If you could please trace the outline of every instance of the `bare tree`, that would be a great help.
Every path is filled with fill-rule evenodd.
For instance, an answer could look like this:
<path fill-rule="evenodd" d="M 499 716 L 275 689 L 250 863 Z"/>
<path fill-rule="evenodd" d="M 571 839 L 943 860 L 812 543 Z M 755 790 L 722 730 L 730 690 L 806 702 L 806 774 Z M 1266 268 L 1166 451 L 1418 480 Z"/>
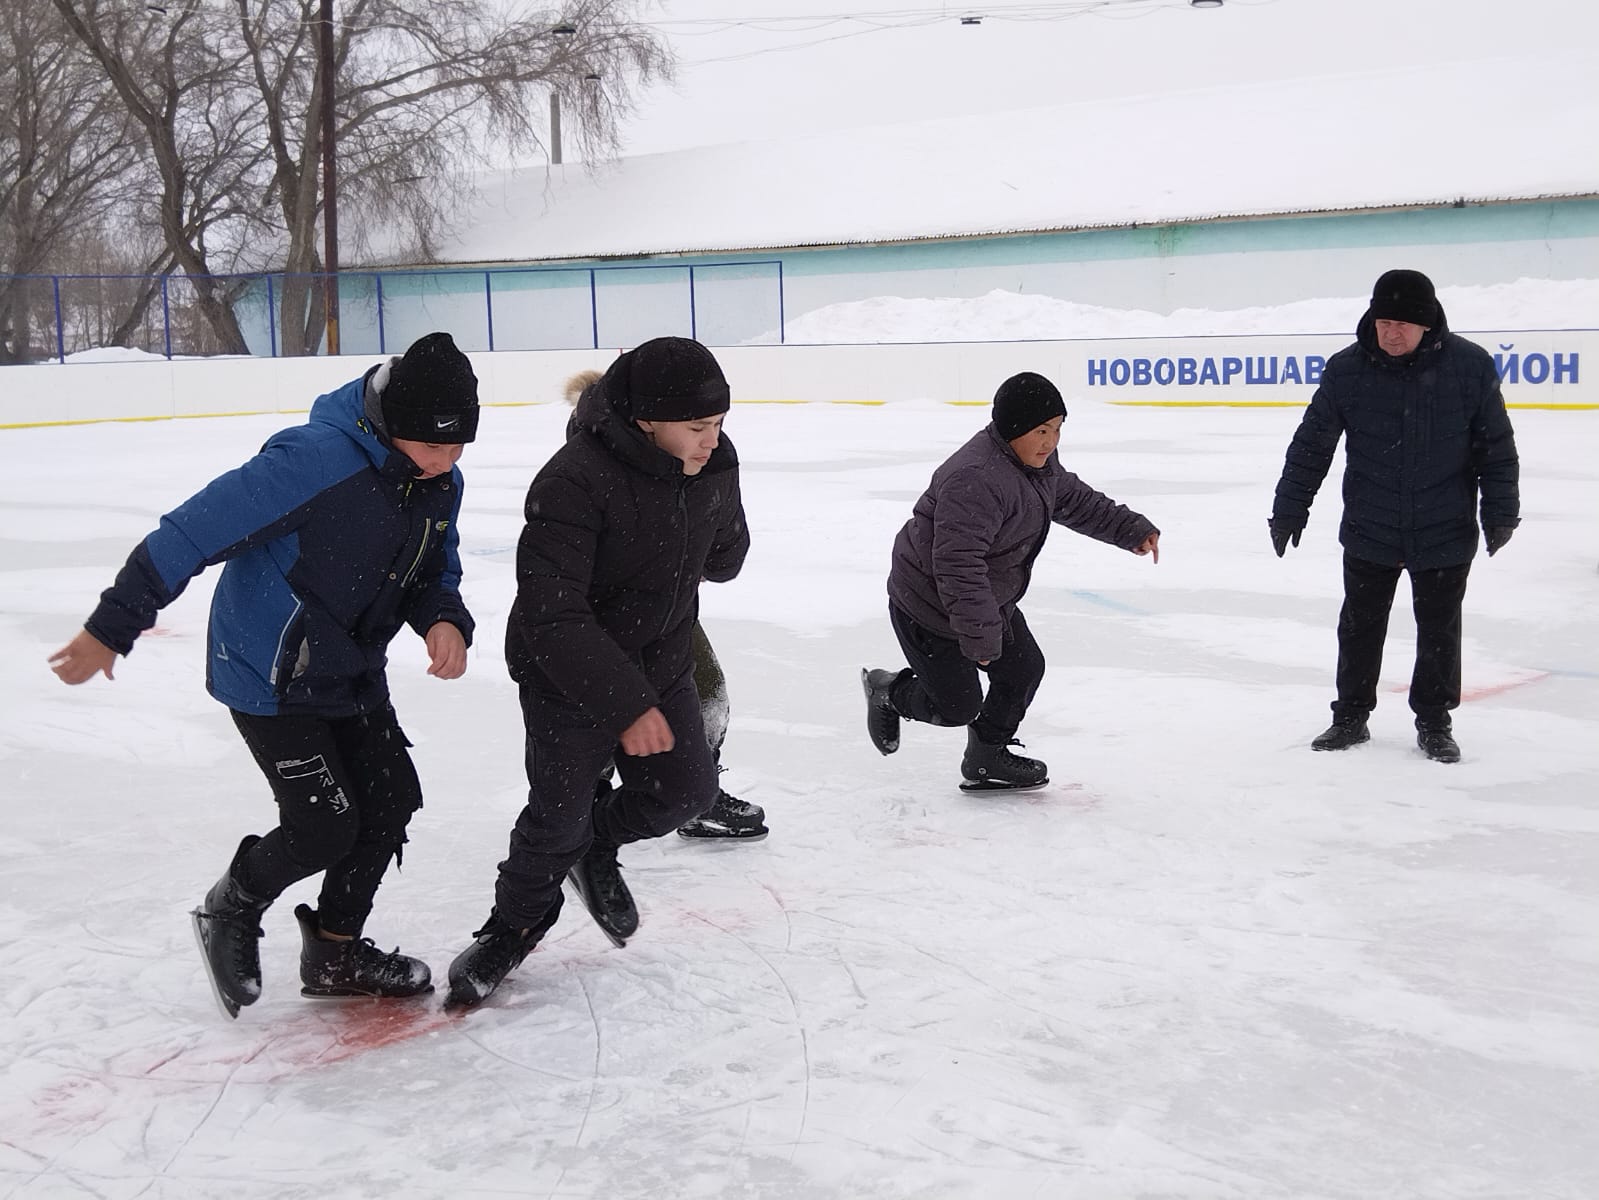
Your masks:
<path fill-rule="evenodd" d="M 98 226 L 118 202 L 136 162 L 122 108 L 107 94 L 101 73 L 85 55 L 48 0 L 9 0 L 0 14 L 0 95 L 10 98 L 0 110 L 0 363 L 28 358 L 35 320 L 29 292 L 42 296 L 42 282 L 19 279 L 58 263 L 82 228 Z"/>
<path fill-rule="evenodd" d="M 51 0 L 136 124 L 152 178 L 153 214 L 172 262 L 186 274 L 219 351 L 244 352 L 246 342 L 232 302 L 253 284 L 217 276 L 275 268 L 285 275 L 276 300 L 284 354 L 314 353 L 321 341 L 322 291 L 311 283 L 323 265 L 318 245 L 323 214 L 317 0 L 169 0 L 163 8 L 130 0 Z M 642 0 L 573 0 L 560 9 L 507 13 L 502 0 L 344 0 L 337 21 L 333 68 L 339 205 L 351 246 L 360 247 L 378 225 L 426 251 L 448 211 L 470 188 L 470 172 L 497 154 L 524 155 L 541 147 L 549 94 L 561 95 L 575 144 L 591 158 L 607 157 L 617 148 L 617 120 L 642 84 L 669 75 L 673 63 L 665 43 L 632 15 Z"/>
<path fill-rule="evenodd" d="M 120 0 L 52 0 L 68 26 L 100 66 L 115 95 L 141 133 L 142 149 L 155 178 L 153 209 L 168 253 L 193 289 L 193 302 L 210 333 L 209 348 L 221 353 L 247 353 L 247 345 L 232 306 L 241 285 L 221 277 L 262 258 L 261 243 L 275 232 L 261 216 L 261 197 L 269 174 L 261 114 L 241 84 L 247 57 L 232 35 L 230 13 L 205 0 L 179 0 L 161 8 Z"/>
<path fill-rule="evenodd" d="M 438 224 L 468 187 L 468 172 L 487 163 L 490 149 L 521 155 L 541 148 L 548 95 L 559 92 L 571 115 L 576 144 L 590 157 L 608 157 L 618 146 L 617 116 L 629 107 L 638 86 L 670 73 L 672 62 L 664 41 L 633 19 L 634 0 L 574 0 L 561 9 L 508 15 L 494 0 L 347 0 L 337 18 L 334 53 L 338 203 L 353 245 L 360 246 L 375 224 L 399 232 L 419 247 L 430 248 Z M 274 162 L 273 192 L 280 209 L 286 245 L 279 318 L 286 353 L 313 352 L 322 336 L 322 293 L 308 277 L 322 266 L 317 242 L 324 205 L 320 177 L 322 81 L 316 70 L 316 0 L 236 0 L 241 38 L 249 58 Z"/>

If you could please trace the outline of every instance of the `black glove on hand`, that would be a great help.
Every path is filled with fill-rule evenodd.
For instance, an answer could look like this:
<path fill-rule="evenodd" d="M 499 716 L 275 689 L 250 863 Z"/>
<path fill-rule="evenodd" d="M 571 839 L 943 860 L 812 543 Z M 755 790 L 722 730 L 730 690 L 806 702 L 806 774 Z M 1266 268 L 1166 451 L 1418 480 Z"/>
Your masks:
<path fill-rule="evenodd" d="M 1276 519 L 1270 519 L 1268 523 L 1273 546 L 1278 557 L 1282 558 L 1291 540 L 1293 547 L 1298 547 L 1303 530 L 1303 526 L 1294 526 Z"/>
<path fill-rule="evenodd" d="M 1492 556 L 1510 540 L 1514 531 L 1514 527 L 1501 526 L 1499 527 L 1489 527 L 1484 530 L 1484 537 L 1488 555 Z"/>

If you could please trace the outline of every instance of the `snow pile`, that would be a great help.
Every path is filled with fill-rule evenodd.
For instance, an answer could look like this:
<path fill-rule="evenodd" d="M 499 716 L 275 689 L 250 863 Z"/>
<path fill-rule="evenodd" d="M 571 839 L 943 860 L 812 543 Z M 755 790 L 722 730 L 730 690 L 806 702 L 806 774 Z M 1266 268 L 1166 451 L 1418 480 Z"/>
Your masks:
<path fill-rule="evenodd" d="M 885 296 L 825 306 L 786 322 L 784 340 L 791 344 L 855 344 L 925 342 L 1056 340 L 1223 335 L 1349 333 L 1366 306 L 1366 297 L 1316 298 L 1275 306 L 1220 311 L 1186 308 L 1164 314 L 1143 310 L 1114 309 L 1044 296 L 996 290 L 978 298 L 912 298 Z M 1599 280 L 1538 280 L 1522 278 L 1513 283 L 1439 288 L 1439 295 L 1452 328 L 1460 331 L 1591 328 L 1599 323 Z M 766 334 L 750 343 L 776 341 L 775 334 Z"/>

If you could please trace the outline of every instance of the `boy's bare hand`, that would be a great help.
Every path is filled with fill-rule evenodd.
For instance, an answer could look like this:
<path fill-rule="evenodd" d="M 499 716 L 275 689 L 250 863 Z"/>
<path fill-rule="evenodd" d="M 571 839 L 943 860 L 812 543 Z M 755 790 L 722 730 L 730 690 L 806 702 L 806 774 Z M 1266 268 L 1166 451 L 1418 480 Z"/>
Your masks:
<path fill-rule="evenodd" d="M 75 685 L 85 682 L 98 673 L 103 673 L 109 679 L 114 678 L 113 669 L 117 654 L 84 629 L 66 645 L 50 656 L 48 661 L 54 673 L 66 684 Z"/>
<path fill-rule="evenodd" d="M 623 751 L 630 756 L 638 757 L 671 751 L 675 745 L 675 738 L 668 723 L 658 707 L 652 707 L 633 722 L 621 735 L 620 742 Z"/>
<path fill-rule="evenodd" d="M 438 621 L 427 630 L 425 642 L 430 658 L 429 674 L 445 680 L 460 678 L 467 668 L 467 648 L 462 634 L 455 625 L 447 621 Z"/>

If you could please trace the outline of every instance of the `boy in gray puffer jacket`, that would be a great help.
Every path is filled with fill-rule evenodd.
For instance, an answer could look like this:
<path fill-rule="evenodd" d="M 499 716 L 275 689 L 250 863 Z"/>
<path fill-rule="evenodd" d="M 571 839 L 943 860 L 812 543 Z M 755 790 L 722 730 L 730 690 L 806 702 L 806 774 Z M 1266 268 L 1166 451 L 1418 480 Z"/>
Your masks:
<path fill-rule="evenodd" d="M 1056 452 L 1066 411 L 1060 392 L 1043 376 L 1027 372 L 1008 378 L 995 393 L 992 421 L 939 467 L 896 540 L 888 584 L 890 620 L 910 666 L 902 671 L 862 670 L 868 733 L 877 749 L 886 756 L 898 750 L 900 717 L 943 726 L 966 725 L 969 739 L 962 763 L 963 791 L 1029 789 L 1048 783 L 1046 764 L 1011 753 L 1015 735 L 1044 675 L 1045 660 L 1018 606 L 1052 522 L 1158 562 L 1159 530 L 1146 518 L 1098 492 L 1062 466 Z M 985 698 L 979 673 L 987 673 L 990 687 Z"/>

